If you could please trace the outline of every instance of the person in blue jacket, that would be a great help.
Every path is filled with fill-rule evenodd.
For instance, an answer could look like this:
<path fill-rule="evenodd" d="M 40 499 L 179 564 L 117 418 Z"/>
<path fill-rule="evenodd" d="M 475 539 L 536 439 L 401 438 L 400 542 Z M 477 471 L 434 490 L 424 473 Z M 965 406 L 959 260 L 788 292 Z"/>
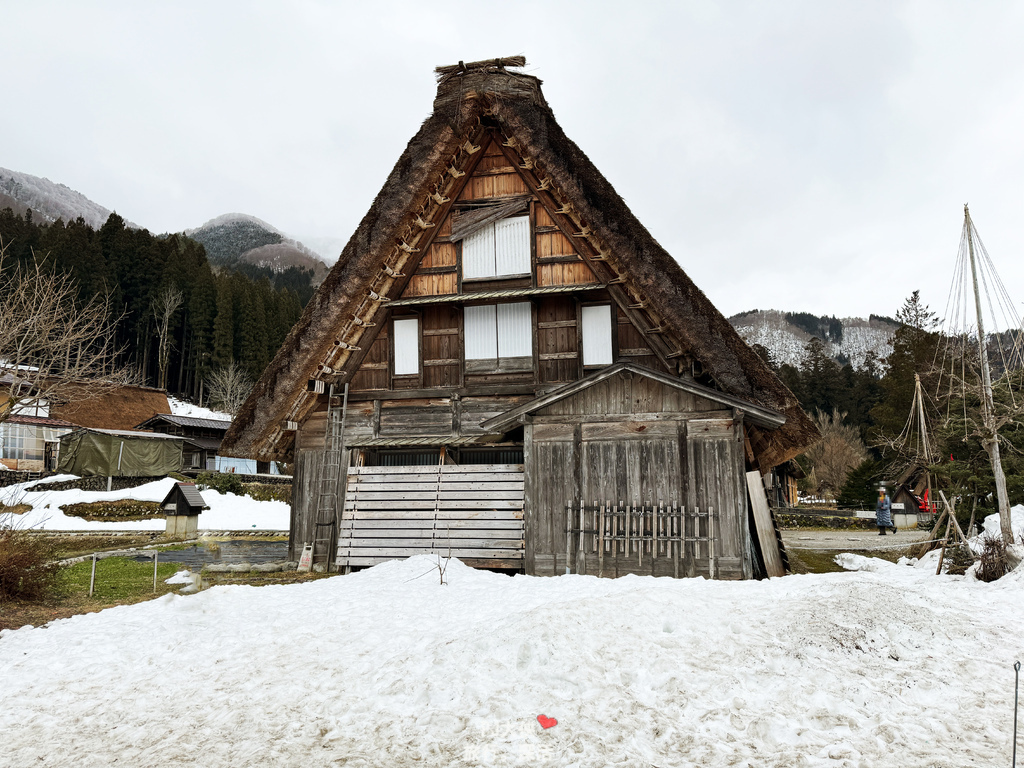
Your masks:
<path fill-rule="evenodd" d="M 887 529 L 891 529 L 894 534 L 898 531 L 892 522 L 891 511 L 891 502 L 884 487 L 879 487 L 879 494 L 876 506 L 876 524 L 879 530 L 879 535 L 885 536 Z"/>

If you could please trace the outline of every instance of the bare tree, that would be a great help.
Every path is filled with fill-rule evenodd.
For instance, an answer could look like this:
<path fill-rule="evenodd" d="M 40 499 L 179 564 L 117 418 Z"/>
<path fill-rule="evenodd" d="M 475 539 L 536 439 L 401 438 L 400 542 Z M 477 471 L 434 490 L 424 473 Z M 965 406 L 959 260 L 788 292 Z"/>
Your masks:
<path fill-rule="evenodd" d="M 234 416 L 252 390 L 253 382 L 249 375 L 233 361 L 212 372 L 206 381 L 209 389 L 209 404 L 216 409 L 224 411 Z"/>
<path fill-rule="evenodd" d="M 0 239 L 0 422 L 31 406 L 94 398 L 126 385 L 137 383 L 137 372 L 119 362 L 114 340 L 114 325 L 107 300 L 97 295 L 83 307 L 76 303 L 78 289 L 71 276 L 46 269 L 34 254 L 32 263 L 9 263 L 6 246 Z"/>
<path fill-rule="evenodd" d="M 812 467 L 812 472 L 817 482 L 817 491 L 833 499 L 843 486 L 850 471 L 858 466 L 867 457 L 867 451 L 861 439 L 857 428 L 843 423 L 847 413 L 834 409 L 832 413 L 816 412 L 814 419 L 822 437 L 805 452 Z"/>
<path fill-rule="evenodd" d="M 154 301 L 153 312 L 157 324 L 158 344 L 158 365 L 159 373 L 158 388 L 167 389 L 167 373 L 171 352 L 173 345 L 170 332 L 171 320 L 183 302 L 183 293 L 174 286 L 168 285 L 163 288 Z"/>

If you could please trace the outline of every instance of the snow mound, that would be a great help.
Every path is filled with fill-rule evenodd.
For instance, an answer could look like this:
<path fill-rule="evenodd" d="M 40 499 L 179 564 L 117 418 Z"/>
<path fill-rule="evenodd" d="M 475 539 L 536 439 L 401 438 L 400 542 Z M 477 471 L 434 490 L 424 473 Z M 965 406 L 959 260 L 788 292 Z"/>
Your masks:
<path fill-rule="evenodd" d="M 423 556 L 350 574 L 293 586 L 220 587 L 52 622 L 44 628 L 0 632 L 4 685 L 0 692 L 0 727 L 9 764 L 30 765 L 88 756 L 87 764 L 163 764 L 246 765 L 588 766 L 605 765 L 911 766 L 962 765 L 966 754 L 978 765 L 1008 764 L 1011 726 L 1005 718 L 965 718 L 964 712 L 1008 712 L 1012 704 L 1012 667 L 1024 616 L 1024 604 L 976 582 L 918 578 L 913 569 L 889 565 L 882 573 L 848 572 L 739 583 L 686 579 L 502 576 L 448 560 L 444 585 L 437 575 L 437 558 Z M 539 714 L 559 721 L 549 730 L 539 726 Z"/>
<path fill-rule="evenodd" d="M 135 521 L 89 521 L 62 513 L 59 507 L 70 504 L 129 499 L 160 502 L 167 496 L 176 481 L 172 478 L 164 478 L 133 488 L 115 491 L 84 491 L 76 489 L 61 491 L 33 490 L 38 483 L 75 479 L 75 475 L 60 475 L 54 477 L 0 488 L 0 500 L 7 504 L 28 504 L 33 509 L 20 515 L 0 514 L 0 526 L 17 524 L 18 527 L 45 530 L 77 531 L 126 530 L 164 530 L 167 524 L 164 518 Z M 262 530 L 285 531 L 289 529 L 290 505 L 280 501 L 258 501 L 248 497 L 209 489 L 201 492 L 209 508 L 199 515 L 199 527 L 205 530 Z"/>
<path fill-rule="evenodd" d="M 976 541 L 980 547 L 983 537 L 1001 537 L 1000 518 L 998 513 L 986 516 L 983 525 L 983 533 L 979 536 L 971 540 L 972 546 Z M 1024 535 L 1024 505 L 1018 505 L 1011 508 L 1011 528 L 1015 541 L 1019 541 Z"/>

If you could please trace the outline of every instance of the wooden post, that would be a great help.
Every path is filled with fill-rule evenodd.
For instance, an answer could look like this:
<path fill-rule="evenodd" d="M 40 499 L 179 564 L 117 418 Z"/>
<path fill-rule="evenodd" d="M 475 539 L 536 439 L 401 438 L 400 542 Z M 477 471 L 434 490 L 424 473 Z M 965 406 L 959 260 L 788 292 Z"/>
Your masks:
<path fill-rule="evenodd" d="M 707 515 L 708 521 L 708 525 L 707 529 L 708 533 L 709 569 L 710 577 L 713 581 L 715 578 L 715 551 L 714 528 L 714 512 L 713 507 L 708 507 Z"/>
<path fill-rule="evenodd" d="M 654 524 L 652 528 L 652 575 L 655 575 L 653 568 L 657 555 L 659 541 L 658 530 L 662 519 L 663 501 L 659 499 L 657 508 L 652 508 L 652 514 L 654 518 Z"/>
<path fill-rule="evenodd" d="M 677 501 L 672 501 L 672 513 L 669 520 L 671 526 L 674 518 L 674 528 L 675 550 L 673 564 L 673 577 L 679 579 L 681 553 L 684 542 L 682 514 L 682 510 Z"/>
<path fill-rule="evenodd" d="M 952 513 L 947 516 L 947 522 L 944 537 L 942 542 L 939 560 L 936 572 L 936 576 L 940 575 L 941 573 L 943 562 L 951 527 L 951 523 Z"/>
<path fill-rule="evenodd" d="M 571 502 L 567 504 L 566 513 L 566 518 L 567 522 L 566 533 L 566 556 L 565 573 L 568 574 L 572 573 L 570 565 L 572 552 L 572 528 L 573 506 Z"/>
<path fill-rule="evenodd" d="M 96 552 L 92 556 L 92 562 L 90 584 L 88 596 L 92 597 L 94 593 L 94 589 L 96 569 L 97 557 Z"/>
<path fill-rule="evenodd" d="M 157 572 L 158 564 L 159 550 L 154 550 L 153 565 L 154 563 L 153 578 L 153 593 L 155 594 L 157 590 Z"/>
<path fill-rule="evenodd" d="M 940 496 L 945 504 L 948 506 L 951 511 L 949 516 L 951 520 L 960 541 L 963 549 L 973 560 L 974 554 L 969 545 L 966 535 L 960 527 L 958 521 L 955 516 L 955 504 L 950 504 L 944 496 L 944 492 L 940 491 Z"/>
<path fill-rule="evenodd" d="M 942 513 L 939 514 L 926 542 L 920 545 L 914 555 L 919 559 L 933 548 L 929 545 L 933 542 L 942 523 L 948 514 L 948 510 L 944 504 Z"/>
<path fill-rule="evenodd" d="M 605 534 L 606 510 L 607 504 L 601 506 L 600 511 L 600 522 L 598 530 L 598 562 L 599 570 L 598 574 L 599 578 L 604 576 L 604 562 L 605 542 L 604 538 Z"/>
<path fill-rule="evenodd" d="M 586 553 L 584 544 L 585 530 L 585 502 L 581 495 L 579 513 L 579 533 L 578 548 L 576 560 L 576 574 L 586 574 Z"/>

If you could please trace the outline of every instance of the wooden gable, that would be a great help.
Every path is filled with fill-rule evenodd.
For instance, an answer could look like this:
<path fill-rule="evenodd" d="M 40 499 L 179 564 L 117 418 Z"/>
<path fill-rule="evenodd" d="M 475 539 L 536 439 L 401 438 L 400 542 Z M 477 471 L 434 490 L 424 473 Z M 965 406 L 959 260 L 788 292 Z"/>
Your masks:
<path fill-rule="evenodd" d="M 463 181 L 461 192 L 439 225 L 423 255 L 408 261 L 409 278 L 400 297 L 404 300 L 439 296 L 472 300 L 474 292 L 498 287 L 537 288 L 601 285 L 596 273 L 581 255 L 575 239 L 568 237 L 556 223 L 557 212 L 529 190 L 522 173 L 535 164 L 504 143 L 508 139 L 498 130 L 489 130 L 482 139 L 479 159 Z M 484 377 L 466 374 L 463 364 L 462 308 L 454 302 L 389 309 L 352 379 L 352 389 L 357 391 L 448 388 L 487 383 Z M 609 303 L 615 307 L 613 333 L 615 357 L 669 372 L 641 330 L 635 326 L 628 311 L 618 305 L 607 291 L 598 291 L 587 295 L 556 294 L 523 297 L 535 305 L 534 320 L 535 370 L 532 375 L 515 373 L 514 380 L 539 384 L 570 382 L 585 375 L 581 359 L 579 311 L 581 303 Z M 529 279 L 489 280 L 460 284 L 462 242 L 452 237 L 455 222 L 460 216 L 475 215 L 519 198 L 523 207 L 511 215 L 528 215 L 530 222 L 531 269 Z M 390 320 L 405 316 L 420 317 L 422 373 L 418 376 L 391 377 Z"/>
<path fill-rule="evenodd" d="M 642 375 L 619 375 L 610 377 L 536 411 L 532 419 L 539 424 L 546 421 L 559 422 L 565 417 L 571 417 L 571 421 L 598 419 L 610 421 L 633 420 L 656 420 L 667 415 L 679 420 L 695 418 L 722 418 L 728 416 L 730 409 L 705 397 L 663 383 Z M 655 431 L 651 424 L 638 424 L 635 431 Z"/>
<path fill-rule="evenodd" d="M 433 113 L 412 139 L 329 275 L 242 408 L 223 444 L 225 453 L 271 459 L 291 457 L 298 428 L 324 398 L 326 387 L 346 384 L 376 392 L 405 389 L 476 386 L 461 360 L 464 343 L 459 340 L 462 293 L 477 291 L 480 302 L 530 301 L 533 307 L 534 370 L 515 373 L 515 382 L 496 379 L 492 385 L 517 393 L 583 376 L 578 333 L 574 347 L 571 312 L 552 295 L 568 288 L 577 308 L 592 300 L 616 306 L 615 357 L 695 380 L 786 412 L 792 417 L 781 432 L 765 439 L 765 461 L 774 464 L 794 454 L 817 434 L 795 399 L 631 213 L 607 181 L 556 123 L 535 77 L 506 71 L 501 61 L 461 65 L 441 73 Z M 528 203 L 532 239 L 530 274 L 484 280 L 461 285 L 459 244 L 452 234 L 452 213 L 519 200 Z M 404 315 L 420 317 L 422 366 L 415 376 L 393 376 L 392 320 Z"/>

